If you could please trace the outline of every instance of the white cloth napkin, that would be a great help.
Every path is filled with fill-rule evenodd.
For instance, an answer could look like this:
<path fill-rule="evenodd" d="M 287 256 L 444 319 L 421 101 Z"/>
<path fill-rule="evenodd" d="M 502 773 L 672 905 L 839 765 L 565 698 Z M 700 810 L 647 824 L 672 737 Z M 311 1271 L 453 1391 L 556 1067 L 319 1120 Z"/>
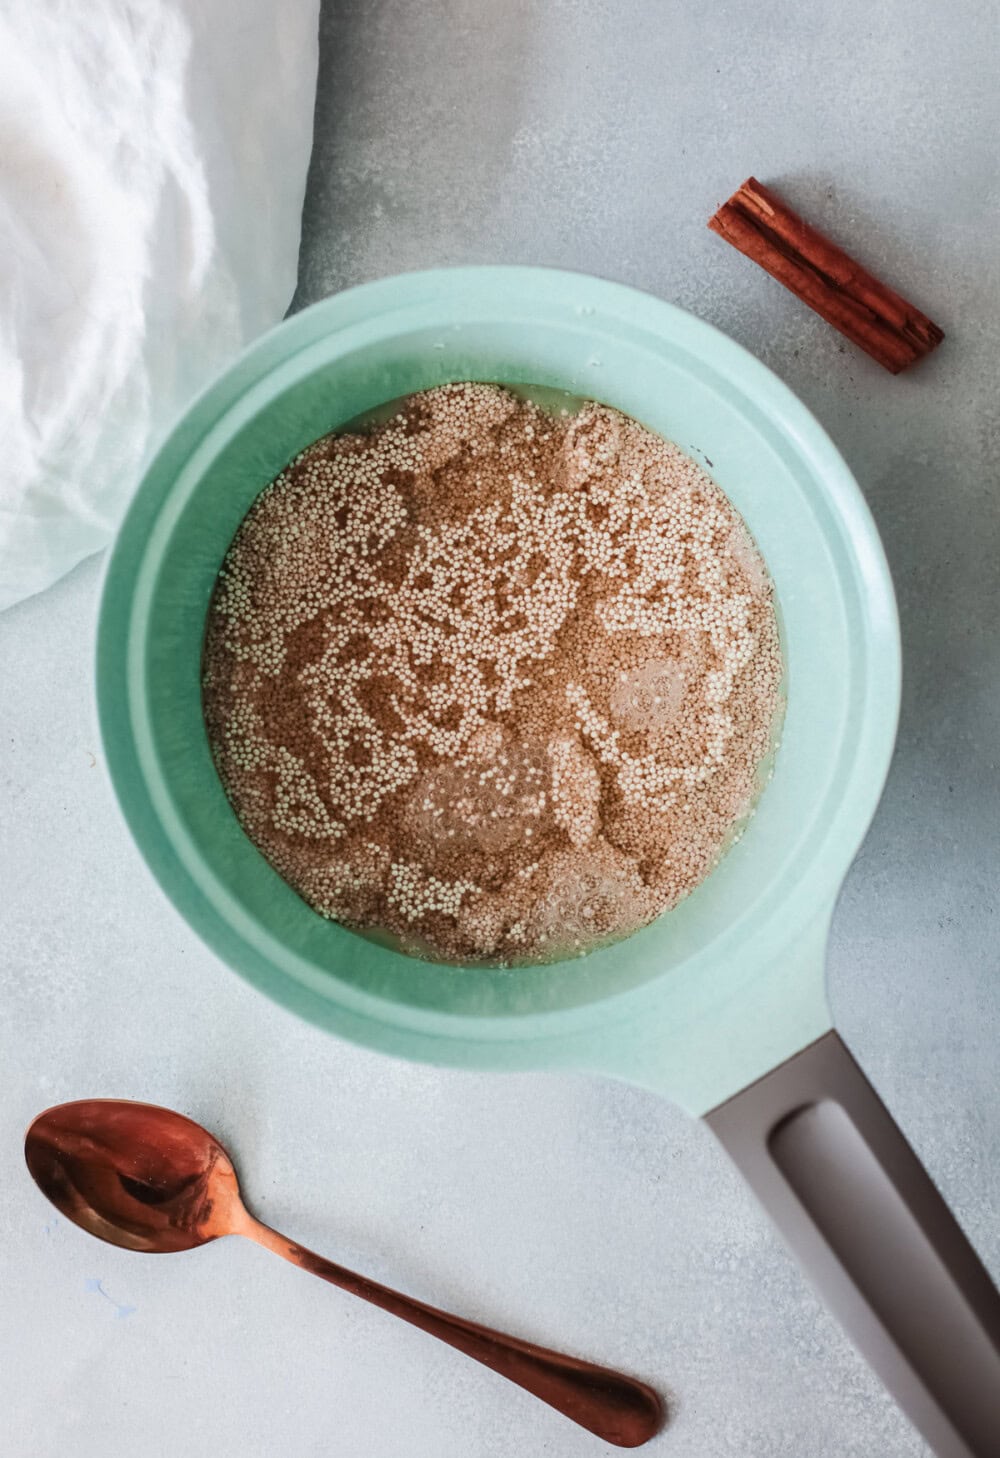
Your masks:
<path fill-rule="evenodd" d="M 318 0 L 7 0 L 0 14 L 0 609 L 43 588 L 110 540 L 149 451 L 183 406 L 248 340 L 283 317 L 295 287 L 302 204 L 311 143 L 317 60 Z"/>

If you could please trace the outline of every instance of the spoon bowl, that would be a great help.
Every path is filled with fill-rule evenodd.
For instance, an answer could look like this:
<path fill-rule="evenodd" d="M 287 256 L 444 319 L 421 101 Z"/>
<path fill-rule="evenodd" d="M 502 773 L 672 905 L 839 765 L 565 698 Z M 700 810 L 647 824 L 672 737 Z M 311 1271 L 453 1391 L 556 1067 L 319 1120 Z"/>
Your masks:
<path fill-rule="evenodd" d="M 36 1184 L 62 1215 L 95 1237 L 125 1249 L 148 1253 L 169 1253 L 190 1250 L 225 1235 L 242 1235 L 296 1265 L 435 1336 L 516 1383 L 606 1441 L 622 1447 L 636 1447 L 655 1435 L 665 1413 L 658 1396 L 649 1386 L 623 1374 L 545 1349 L 442 1311 L 362 1277 L 302 1247 L 254 1219 L 243 1203 L 234 1166 L 224 1147 L 201 1126 L 183 1115 L 154 1105 L 120 1100 L 83 1100 L 50 1108 L 35 1119 L 25 1135 L 25 1159 Z"/>
<path fill-rule="evenodd" d="M 43 1193 L 69 1219 L 89 1233 L 113 1245 L 148 1253 L 167 1253 L 191 1249 L 235 1230 L 243 1210 L 235 1169 L 224 1148 L 201 1126 L 179 1113 L 139 1102 L 112 1100 L 83 1100 L 51 1108 L 36 1118 L 25 1135 L 25 1155 L 29 1171 Z"/>

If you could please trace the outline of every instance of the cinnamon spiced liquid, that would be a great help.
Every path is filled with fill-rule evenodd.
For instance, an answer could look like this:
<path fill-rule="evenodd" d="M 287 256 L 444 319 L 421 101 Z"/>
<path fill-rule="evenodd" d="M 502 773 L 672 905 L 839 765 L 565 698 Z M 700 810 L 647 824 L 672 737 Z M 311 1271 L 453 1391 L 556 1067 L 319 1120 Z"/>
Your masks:
<path fill-rule="evenodd" d="M 779 715 L 782 666 L 773 590 L 746 526 L 717 485 L 679 448 L 609 407 L 542 392 L 463 382 L 409 397 L 306 449 L 257 498 L 228 551 L 209 609 L 203 664 L 204 711 L 211 747 L 226 793 L 245 831 L 276 870 L 318 913 L 419 956 L 447 962 L 523 963 L 575 955 L 638 929 L 673 906 L 706 876 L 744 824 L 767 772 Z"/>

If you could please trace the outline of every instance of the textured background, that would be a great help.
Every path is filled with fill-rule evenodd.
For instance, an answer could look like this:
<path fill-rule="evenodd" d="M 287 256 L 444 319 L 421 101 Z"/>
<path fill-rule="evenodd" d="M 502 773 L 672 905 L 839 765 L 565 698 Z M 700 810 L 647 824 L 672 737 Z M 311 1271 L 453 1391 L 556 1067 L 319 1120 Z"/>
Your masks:
<path fill-rule="evenodd" d="M 51 592 L 0 617 L 0 886 L 0 1401 L 3 1453 L 13 1458 L 271 1457 L 562 1458 L 613 1452 L 485 1371 L 248 1246 L 230 1242 L 161 1261 L 103 1248 L 53 1217 L 20 1168 L 20 1132 L 40 1106 L 89 1093 L 140 1097 L 185 1108 L 229 1141 L 258 1214 L 320 1249 L 462 1312 L 636 1371 L 675 1397 L 673 1422 L 647 1452 L 681 1458 L 909 1458 L 925 1452 L 802 1282 L 706 1134 L 648 1094 L 608 1083 L 552 1076 L 483 1077 L 404 1066 L 328 1040 L 260 999 L 208 955 L 163 901 L 118 822 L 94 729 L 89 672 L 98 569 L 92 562 Z M 998 13 L 992 0 L 890 0 L 880 6 L 663 0 L 344 0 L 324 5 L 320 93 L 297 305 L 377 274 L 432 264 L 491 261 L 564 264 L 642 285 L 722 326 L 776 369 L 819 415 L 854 467 L 883 533 L 899 593 L 905 646 L 904 706 L 898 751 L 884 802 L 839 903 L 828 966 L 840 1024 L 996 1275 L 1000 1275 L 1000 961 L 997 908 L 1000 694 L 998 454 Z M 704 228 L 709 213 L 752 170 L 923 305 L 949 334 L 944 347 L 911 377 L 887 377 Z"/>

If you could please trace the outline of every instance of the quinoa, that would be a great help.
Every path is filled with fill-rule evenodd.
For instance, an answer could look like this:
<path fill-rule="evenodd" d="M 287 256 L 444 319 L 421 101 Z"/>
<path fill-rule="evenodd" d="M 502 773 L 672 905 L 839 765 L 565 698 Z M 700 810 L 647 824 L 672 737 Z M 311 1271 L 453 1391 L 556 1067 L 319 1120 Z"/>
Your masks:
<path fill-rule="evenodd" d="M 446 961 L 520 962 L 571 955 L 635 930 L 675 904 L 707 875 L 749 812 L 774 735 L 782 667 L 771 584 L 744 523 L 720 489 L 679 448 L 614 410 L 594 403 L 561 418 L 492 384 L 455 384 L 410 397 L 388 422 L 369 432 L 326 436 L 301 453 L 257 498 L 228 551 L 209 609 L 203 668 L 204 713 L 216 766 L 240 823 L 271 864 L 318 913 L 354 928 L 390 934 L 405 951 Z"/>

